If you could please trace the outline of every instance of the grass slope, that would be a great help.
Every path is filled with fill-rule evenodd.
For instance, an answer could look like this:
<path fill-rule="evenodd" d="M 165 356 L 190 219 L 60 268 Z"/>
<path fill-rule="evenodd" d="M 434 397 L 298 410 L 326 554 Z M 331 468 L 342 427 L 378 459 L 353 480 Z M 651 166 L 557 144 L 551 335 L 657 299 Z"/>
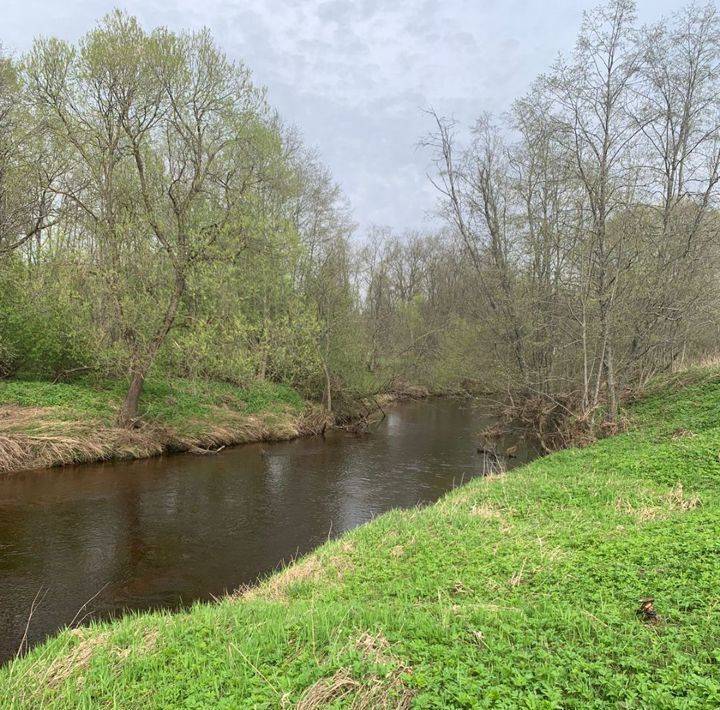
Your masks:
<path fill-rule="evenodd" d="M 181 380 L 149 380 L 146 384 L 140 406 L 141 425 L 131 431 L 115 426 L 115 419 L 125 393 L 125 383 L 87 379 L 71 383 L 52 383 L 20 380 L 0 381 L 0 473 L 37 467 L 111 459 L 141 458 L 166 452 L 213 448 L 250 441 L 291 438 L 323 425 L 319 408 L 307 408 L 298 394 L 290 388 L 269 383 L 259 384 L 244 390 L 225 383 Z"/>
<path fill-rule="evenodd" d="M 259 586 L 214 605 L 198 605 L 187 613 L 130 616 L 114 623 L 67 631 L 0 672 L 0 706 L 82 708 L 412 707 L 589 708 L 719 708 L 720 702 L 720 372 L 704 370 L 661 382 L 633 410 L 634 430 L 584 449 L 563 451 L 501 477 L 473 481 L 426 509 L 392 512 L 325 546 Z M 654 595 L 661 622 L 652 627 L 635 617 L 639 597 Z"/>

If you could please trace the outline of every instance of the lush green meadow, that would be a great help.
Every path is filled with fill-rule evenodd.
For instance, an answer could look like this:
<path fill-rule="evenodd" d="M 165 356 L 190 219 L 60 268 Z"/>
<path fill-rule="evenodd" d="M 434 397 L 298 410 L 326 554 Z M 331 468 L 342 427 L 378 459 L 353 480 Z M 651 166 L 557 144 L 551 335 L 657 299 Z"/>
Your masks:
<path fill-rule="evenodd" d="M 585 449 L 563 451 L 501 476 L 474 480 L 428 508 L 392 512 L 330 543 L 256 587 L 212 605 L 198 605 L 187 613 L 131 615 L 115 623 L 66 631 L 0 672 L 1 707 L 144 708 L 350 707 L 706 708 L 720 704 L 720 371 L 702 369 L 659 382 L 631 409 L 632 430 Z M 653 626 L 635 615 L 639 598 L 653 595 L 660 620 Z"/>

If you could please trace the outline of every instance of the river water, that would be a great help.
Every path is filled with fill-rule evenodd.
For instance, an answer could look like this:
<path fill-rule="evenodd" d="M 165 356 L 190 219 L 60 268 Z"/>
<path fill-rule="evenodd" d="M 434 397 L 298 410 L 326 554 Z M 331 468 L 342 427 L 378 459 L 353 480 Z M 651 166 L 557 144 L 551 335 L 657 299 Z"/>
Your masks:
<path fill-rule="evenodd" d="M 272 444 L 252 444 L 226 450 L 215 456 L 178 455 L 135 462 L 86 465 L 36 471 L 0 477 L 0 663 L 12 658 L 21 642 L 35 599 L 27 640 L 31 646 L 74 620 L 112 616 L 127 610 L 180 607 L 217 596 L 258 579 L 299 554 L 390 509 L 433 502 L 449 489 L 483 473 L 483 459 L 476 451 L 478 432 L 494 422 L 469 401 L 435 399 L 395 406 L 372 432 L 359 437 L 342 432 Z M 533 457 L 532 449 L 519 440 L 517 450 L 516 464 Z"/>

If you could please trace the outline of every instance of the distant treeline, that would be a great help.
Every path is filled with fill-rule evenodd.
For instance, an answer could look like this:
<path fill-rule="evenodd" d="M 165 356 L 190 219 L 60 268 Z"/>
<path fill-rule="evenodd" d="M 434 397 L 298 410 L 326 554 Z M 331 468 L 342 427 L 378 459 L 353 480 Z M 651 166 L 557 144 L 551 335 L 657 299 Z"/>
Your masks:
<path fill-rule="evenodd" d="M 715 7 L 692 7 L 653 27 L 638 27 L 630 1 L 616 0 L 586 16 L 574 54 L 559 60 L 502 119 L 479 118 L 468 143 L 460 145 L 454 124 L 435 114 L 436 130 L 424 141 L 437 160 L 436 184 L 446 225 L 439 233 L 394 235 L 380 227 L 353 243 L 350 211 L 331 175 L 270 106 L 245 67 L 228 59 L 206 31 L 177 34 L 161 28 L 148 32 L 124 12 L 112 13 L 75 45 L 55 39 L 38 39 L 26 56 L 0 59 L 0 375 L 58 379 L 89 373 L 128 381 L 128 393 L 118 419 L 132 424 L 145 379 L 153 373 L 245 384 L 256 379 L 284 382 L 331 407 L 341 398 L 414 383 L 437 389 L 503 390 L 567 402 L 614 420 L 621 393 L 656 372 L 716 351 L 718 339 L 718 240 L 717 185 L 720 175 L 720 28 Z"/>

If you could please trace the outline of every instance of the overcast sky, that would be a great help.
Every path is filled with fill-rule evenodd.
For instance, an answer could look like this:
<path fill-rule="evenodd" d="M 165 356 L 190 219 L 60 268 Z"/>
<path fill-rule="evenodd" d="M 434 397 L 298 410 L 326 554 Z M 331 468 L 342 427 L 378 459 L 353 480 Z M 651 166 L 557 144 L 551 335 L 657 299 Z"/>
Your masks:
<path fill-rule="evenodd" d="M 0 43 L 18 54 L 27 49 L 35 35 L 55 35 L 74 41 L 114 6 L 136 15 L 147 28 L 162 24 L 174 29 L 208 26 L 227 53 L 251 67 L 257 82 L 268 87 L 270 101 L 287 121 L 298 127 L 309 144 L 317 148 L 351 202 L 360 237 L 369 224 L 386 225 L 398 230 L 425 226 L 436 199 L 426 177 L 430 156 L 416 145 L 432 126 L 422 109 L 431 107 L 468 125 L 483 111 L 501 112 L 525 91 L 532 79 L 551 64 L 558 52 L 571 50 L 584 10 L 596 5 L 593 0 L 43 0 L 1 0 Z M 682 6 L 682 0 L 638 0 L 640 20 L 650 23 Z"/>

